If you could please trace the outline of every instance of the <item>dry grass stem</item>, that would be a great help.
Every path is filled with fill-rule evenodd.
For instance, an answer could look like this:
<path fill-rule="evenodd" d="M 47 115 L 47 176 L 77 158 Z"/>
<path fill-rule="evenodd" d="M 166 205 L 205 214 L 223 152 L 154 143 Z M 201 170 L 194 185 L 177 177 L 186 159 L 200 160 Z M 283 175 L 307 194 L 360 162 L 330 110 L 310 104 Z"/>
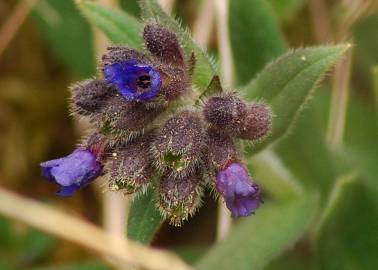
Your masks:
<path fill-rule="evenodd" d="M 30 0 L 28 1 L 21 1 L 15 8 L 13 12 L 6 21 L 0 30 L 0 57 L 12 40 L 35 6 L 38 4 L 39 0 Z"/>
<path fill-rule="evenodd" d="M 88 248 L 104 256 L 112 257 L 124 265 L 130 265 L 147 269 L 164 270 L 174 269 L 177 270 L 187 270 L 192 269 L 175 255 L 169 252 L 150 248 L 129 240 L 115 236 L 91 224 L 80 219 L 58 211 L 36 201 L 21 196 L 6 190 L 0 186 L 0 214 L 5 216 L 25 223 L 38 229 Z"/>

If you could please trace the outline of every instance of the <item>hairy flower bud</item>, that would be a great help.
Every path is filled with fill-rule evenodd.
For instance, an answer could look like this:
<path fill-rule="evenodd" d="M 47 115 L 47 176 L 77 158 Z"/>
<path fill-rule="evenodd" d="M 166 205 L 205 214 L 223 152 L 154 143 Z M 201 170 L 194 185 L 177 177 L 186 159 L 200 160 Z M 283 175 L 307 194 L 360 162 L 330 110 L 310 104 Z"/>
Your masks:
<path fill-rule="evenodd" d="M 71 87 L 72 96 L 71 97 L 72 111 L 80 115 L 87 116 L 99 112 L 105 104 L 107 99 L 115 92 L 107 86 L 106 81 L 94 79 L 90 79 L 76 84 Z"/>
<path fill-rule="evenodd" d="M 188 111 L 184 111 L 168 120 L 157 134 L 152 146 L 152 150 L 156 157 L 156 164 L 158 168 L 163 169 L 169 168 L 177 173 L 185 173 L 189 171 L 198 164 L 202 157 L 205 144 L 205 138 L 201 120 L 196 113 Z"/>
<path fill-rule="evenodd" d="M 126 145 L 114 149 L 107 166 L 110 175 L 109 178 L 109 187 L 111 191 L 123 190 L 125 193 L 130 194 L 142 190 L 147 187 L 151 180 L 154 172 L 152 166 L 152 162 L 149 155 L 149 142 L 152 137 L 148 134 Z"/>
<path fill-rule="evenodd" d="M 171 225 L 180 226 L 184 220 L 185 220 L 197 210 L 201 202 L 202 189 L 200 183 L 202 179 L 202 170 L 197 169 L 190 174 L 184 177 L 180 176 L 176 176 L 174 172 L 167 170 L 162 176 L 160 180 L 158 206 L 164 216 L 168 218 Z"/>
<path fill-rule="evenodd" d="M 216 171 L 218 171 L 224 168 L 231 162 L 235 161 L 239 159 L 239 155 L 230 136 L 225 133 L 218 130 L 214 128 L 209 128 L 207 132 L 208 140 L 207 146 L 208 152 L 208 162 L 210 166 L 214 167 Z"/>
<path fill-rule="evenodd" d="M 89 150 L 96 156 L 98 161 L 102 162 L 106 160 L 107 156 L 112 149 L 112 145 L 107 136 L 103 134 L 96 132 L 84 140 L 84 142 L 80 145 L 85 148 Z"/>
<path fill-rule="evenodd" d="M 220 129 L 225 131 L 232 132 L 238 128 L 240 124 L 243 120 L 246 113 L 247 107 L 245 103 L 234 94 L 229 94 L 225 95 L 212 97 L 205 103 L 203 111 L 204 116 L 207 121 L 216 127 Z"/>
<path fill-rule="evenodd" d="M 161 65 L 159 68 L 162 78 L 163 83 L 162 84 L 161 93 L 164 97 L 165 100 L 170 101 L 174 100 L 183 95 L 189 88 L 190 84 L 190 80 L 187 74 L 182 68 L 168 65 Z"/>
<path fill-rule="evenodd" d="M 266 105 L 256 103 L 249 106 L 245 117 L 238 131 L 238 137 L 248 140 L 254 140 L 262 138 L 267 135 L 271 128 L 272 121 L 270 109 Z"/>
<path fill-rule="evenodd" d="M 133 49 L 123 46 L 112 46 L 107 48 L 107 52 L 102 56 L 102 72 L 106 66 L 114 65 L 113 64 L 131 60 L 136 61 L 142 64 L 149 64 L 150 62 L 148 58 L 143 54 Z"/>
<path fill-rule="evenodd" d="M 184 66 L 184 58 L 182 50 L 180 45 L 175 34 L 169 31 L 169 30 L 158 24 L 147 24 L 144 29 L 143 36 L 147 49 L 157 58 L 164 63 L 168 63 L 173 64 L 180 66 Z"/>
<path fill-rule="evenodd" d="M 138 102 L 126 102 L 122 97 L 116 96 L 108 101 L 107 109 L 102 113 L 102 129 L 104 133 L 115 136 L 112 138 L 117 141 L 121 141 L 125 142 L 143 132 L 164 109 L 163 107 L 147 107 L 146 103 Z"/>
<path fill-rule="evenodd" d="M 219 192 L 224 199 L 226 203 L 227 208 L 231 211 L 233 217 L 249 216 L 252 213 L 258 208 L 261 202 L 260 193 L 260 189 L 258 185 L 252 181 L 252 180 L 244 166 L 239 163 L 232 163 L 218 173 L 217 177 L 217 181 L 216 185 Z"/>

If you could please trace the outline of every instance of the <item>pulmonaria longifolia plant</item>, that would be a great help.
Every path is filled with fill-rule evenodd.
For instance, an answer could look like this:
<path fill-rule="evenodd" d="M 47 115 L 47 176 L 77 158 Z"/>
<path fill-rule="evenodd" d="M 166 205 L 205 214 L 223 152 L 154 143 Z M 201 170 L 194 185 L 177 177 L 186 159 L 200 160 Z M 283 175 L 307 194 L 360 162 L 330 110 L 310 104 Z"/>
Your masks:
<path fill-rule="evenodd" d="M 41 163 L 43 176 L 59 185 L 59 195 L 68 196 L 95 180 L 99 175 L 107 176 L 109 191 L 120 191 L 126 194 L 136 194 L 144 192 L 149 185 L 157 192 L 157 207 L 172 225 L 179 225 L 199 208 L 206 184 L 222 196 L 233 217 L 248 216 L 258 208 L 262 200 L 259 186 L 252 179 L 243 162 L 243 158 L 238 150 L 234 141 L 239 139 L 252 141 L 264 138 L 271 130 L 271 113 L 269 108 L 261 103 L 245 103 L 234 91 L 223 91 L 215 78 L 209 88 L 217 88 L 218 95 L 208 96 L 199 102 L 193 102 L 196 98 L 191 81 L 192 73 L 195 68 L 195 54 L 186 55 L 181 47 L 175 34 L 158 24 L 148 24 L 144 27 L 143 35 L 146 51 L 139 51 L 123 46 L 109 47 L 102 59 L 100 68 L 101 76 L 77 84 L 72 87 L 71 108 L 75 116 L 88 118 L 95 132 L 86 138 L 74 152 L 66 157 Z"/>

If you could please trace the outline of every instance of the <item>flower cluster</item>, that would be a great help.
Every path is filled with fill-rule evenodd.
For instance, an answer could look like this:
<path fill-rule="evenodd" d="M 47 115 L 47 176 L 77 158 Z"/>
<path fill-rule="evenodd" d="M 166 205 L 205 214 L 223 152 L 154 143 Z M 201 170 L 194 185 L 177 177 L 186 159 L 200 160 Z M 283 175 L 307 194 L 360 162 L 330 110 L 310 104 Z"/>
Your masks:
<path fill-rule="evenodd" d="M 234 140 L 258 140 L 267 135 L 271 127 L 271 113 L 266 105 L 259 103 L 246 103 L 232 91 L 206 98 L 199 106 L 189 107 L 188 102 L 193 100 L 191 79 L 194 68 L 194 55 L 185 54 L 175 34 L 158 24 L 146 24 L 143 34 L 146 51 L 142 52 L 122 46 L 109 47 L 101 62 L 99 77 L 81 82 L 72 87 L 71 109 L 74 115 L 88 118 L 95 132 L 90 136 L 71 154 L 66 157 L 41 163 L 43 175 L 60 187 L 58 195 L 69 196 L 101 175 L 106 175 L 110 191 L 120 191 L 126 194 L 135 194 L 144 192 L 149 185 L 157 192 L 156 206 L 172 225 L 179 225 L 199 208 L 204 187 L 208 185 L 224 198 L 226 204 L 234 217 L 247 216 L 254 212 L 261 202 L 260 188 L 251 178 L 234 143 Z M 213 83 L 209 87 L 222 87 Z"/>

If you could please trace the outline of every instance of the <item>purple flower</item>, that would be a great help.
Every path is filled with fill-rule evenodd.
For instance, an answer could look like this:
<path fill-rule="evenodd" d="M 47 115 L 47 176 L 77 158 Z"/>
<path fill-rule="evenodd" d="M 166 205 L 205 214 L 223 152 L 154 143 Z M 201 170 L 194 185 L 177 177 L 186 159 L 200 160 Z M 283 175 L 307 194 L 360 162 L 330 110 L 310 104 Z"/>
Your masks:
<path fill-rule="evenodd" d="M 220 193 L 225 200 L 227 208 L 231 211 L 233 217 L 249 216 L 252 213 L 259 207 L 261 201 L 260 196 L 260 189 L 258 185 L 252 181 L 252 180 L 244 166 L 239 163 L 232 163 L 227 167 L 218 173 L 217 178 L 217 188 Z"/>
<path fill-rule="evenodd" d="M 78 189 L 86 185 L 95 179 L 102 172 L 102 165 L 96 160 L 96 156 L 90 151 L 83 148 L 79 148 L 69 155 L 65 157 L 40 163 L 42 170 L 42 175 L 47 179 L 58 184 L 60 188 L 57 194 L 61 196 L 70 196 Z"/>
<path fill-rule="evenodd" d="M 159 92 L 162 85 L 162 81 L 159 72 L 155 70 L 151 65 L 141 64 L 134 60 L 128 60 L 108 65 L 104 67 L 104 75 L 107 83 L 115 87 L 126 100 L 131 101 L 146 101 L 155 97 Z"/>

